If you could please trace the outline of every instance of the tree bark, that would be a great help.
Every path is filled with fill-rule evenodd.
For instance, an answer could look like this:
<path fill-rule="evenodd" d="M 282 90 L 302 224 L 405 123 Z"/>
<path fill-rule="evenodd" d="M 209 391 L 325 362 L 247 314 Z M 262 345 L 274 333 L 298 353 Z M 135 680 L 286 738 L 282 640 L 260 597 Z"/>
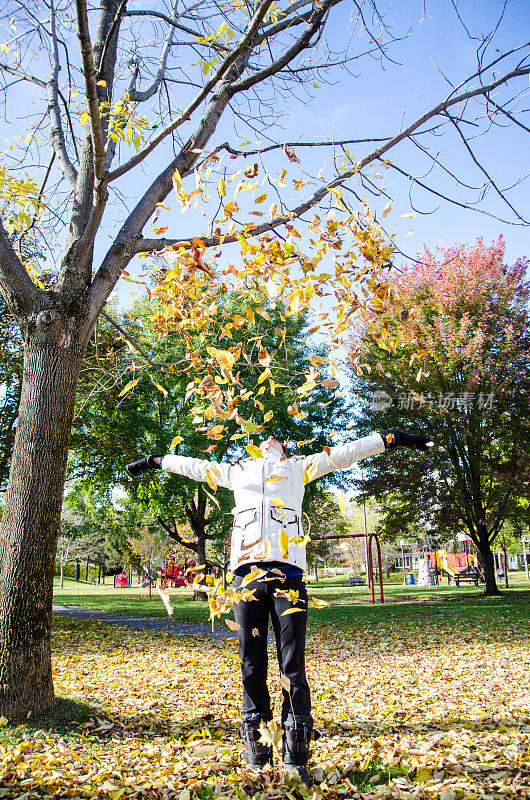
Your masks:
<path fill-rule="evenodd" d="M 73 319 L 55 311 L 46 310 L 34 315 L 24 330 L 25 346 L 22 391 L 14 450 L 0 531 L 0 714 L 9 717 L 40 713 L 55 704 L 51 665 L 51 623 L 54 567 L 62 504 L 66 464 L 79 370 L 85 348 L 75 333 Z"/>
<path fill-rule="evenodd" d="M 484 593 L 488 596 L 500 595 L 501 593 L 498 588 L 496 582 L 494 557 L 489 542 L 486 530 L 484 526 L 484 530 L 478 530 L 478 548 L 479 557 L 483 571 L 485 580 L 485 588 Z"/>
<path fill-rule="evenodd" d="M 207 538 L 210 538 L 206 532 L 208 521 L 206 518 L 207 498 L 199 487 L 197 493 L 197 501 L 192 499 L 190 503 L 185 509 L 193 531 L 195 536 L 195 549 L 197 560 L 197 566 L 203 565 L 207 566 L 206 545 Z M 205 601 L 209 598 L 199 582 L 194 591 L 193 599 Z"/>

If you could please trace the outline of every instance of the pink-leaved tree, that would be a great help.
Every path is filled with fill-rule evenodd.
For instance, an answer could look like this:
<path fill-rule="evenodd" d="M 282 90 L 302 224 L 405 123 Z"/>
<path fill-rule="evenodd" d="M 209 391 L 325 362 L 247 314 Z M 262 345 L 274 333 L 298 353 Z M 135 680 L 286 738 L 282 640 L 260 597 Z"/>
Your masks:
<path fill-rule="evenodd" d="M 485 594 L 497 594 L 492 546 L 520 498 L 528 495 L 530 484 L 530 335 L 528 261 L 522 258 L 510 267 L 504 262 L 504 243 L 501 237 L 489 246 L 480 239 L 475 243 L 421 254 L 413 268 L 393 272 L 390 279 L 395 306 L 379 316 L 377 336 L 360 342 L 349 364 L 363 397 L 359 423 L 363 427 L 381 430 L 401 427 L 434 436 L 438 446 L 432 458 L 398 451 L 387 459 L 373 461 L 363 491 L 378 498 L 386 510 L 385 529 L 396 538 L 407 532 L 427 530 L 430 536 L 451 537 L 464 528 L 477 548 L 486 580 Z"/>

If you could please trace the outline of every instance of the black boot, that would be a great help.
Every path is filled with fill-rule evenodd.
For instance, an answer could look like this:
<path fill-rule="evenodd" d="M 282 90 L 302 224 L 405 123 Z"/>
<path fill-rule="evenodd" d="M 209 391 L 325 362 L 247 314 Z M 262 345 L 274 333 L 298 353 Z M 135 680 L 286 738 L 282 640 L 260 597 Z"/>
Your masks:
<path fill-rule="evenodd" d="M 291 717 L 291 714 L 283 723 L 283 738 L 282 742 L 283 760 L 286 770 L 292 774 L 296 774 L 306 786 L 311 786 L 311 779 L 306 765 L 311 754 L 310 749 L 310 744 L 313 727 L 313 718 L 309 715 Z"/>
<path fill-rule="evenodd" d="M 246 762 L 249 767 L 261 769 L 269 763 L 272 764 L 272 746 L 266 745 L 260 742 L 261 733 L 259 727 L 262 720 L 268 721 L 271 717 L 266 718 L 262 716 L 256 715 L 248 719 L 243 720 L 240 730 L 240 734 L 244 742 L 246 750 L 245 755 Z"/>

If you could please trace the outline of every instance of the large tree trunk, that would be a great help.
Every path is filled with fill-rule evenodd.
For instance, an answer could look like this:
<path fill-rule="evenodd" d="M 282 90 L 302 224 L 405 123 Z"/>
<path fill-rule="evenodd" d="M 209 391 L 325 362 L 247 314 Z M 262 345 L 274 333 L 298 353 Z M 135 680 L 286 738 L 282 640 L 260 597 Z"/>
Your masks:
<path fill-rule="evenodd" d="M 485 581 L 485 595 L 493 596 L 501 594 L 497 586 L 496 581 L 494 557 L 489 541 L 487 529 L 481 524 L 478 531 L 478 547 L 479 559 L 483 570 Z"/>
<path fill-rule="evenodd" d="M 54 704 L 51 664 L 51 621 L 54 565 L 62 504 L 66 464 L 79 369 L 85 349 L 75 334 L 70 320 L 51 310 L 36 315 L 36 322 L 25 331 L 24 374 L 15 445 L 0 532 L 0 714 L 8 717 L 43 712 Z"/>

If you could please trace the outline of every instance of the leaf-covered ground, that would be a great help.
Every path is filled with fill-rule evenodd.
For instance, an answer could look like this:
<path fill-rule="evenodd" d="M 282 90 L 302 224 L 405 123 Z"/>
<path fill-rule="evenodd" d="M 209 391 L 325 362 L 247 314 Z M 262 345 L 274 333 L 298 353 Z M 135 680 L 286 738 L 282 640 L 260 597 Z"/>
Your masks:
<path fill-rule="evenodd" d="M 273 770 L 261 773 L 244 770 L 238 727 L 240 707 L 239 668 L 234 643 L 184 639 L 62 618 L 54 618 L 54 675 L 57 694 L 77 701 L 62 701 L 52 718 L 0 726 L 0 797 L 161 798 L 297 798 L 395 797 L 450 800 L 530 796 L 530 705 L 528 620 L 498 614 L 495 626 L 487 615 L 483 623 L 456 626 L 433 608 L 429 622 L 395 617 L 395 608 L 387 623 L 311 630 L 307 651 L 309 679 L 313 689 L 314 714 L 321 737 L 314 743 L 311 768 L 316 780 L 311 791 L 286 781 L 278 762 Z M 271 647 L 271 693 L 279 709 L 279 674 Z"/>

